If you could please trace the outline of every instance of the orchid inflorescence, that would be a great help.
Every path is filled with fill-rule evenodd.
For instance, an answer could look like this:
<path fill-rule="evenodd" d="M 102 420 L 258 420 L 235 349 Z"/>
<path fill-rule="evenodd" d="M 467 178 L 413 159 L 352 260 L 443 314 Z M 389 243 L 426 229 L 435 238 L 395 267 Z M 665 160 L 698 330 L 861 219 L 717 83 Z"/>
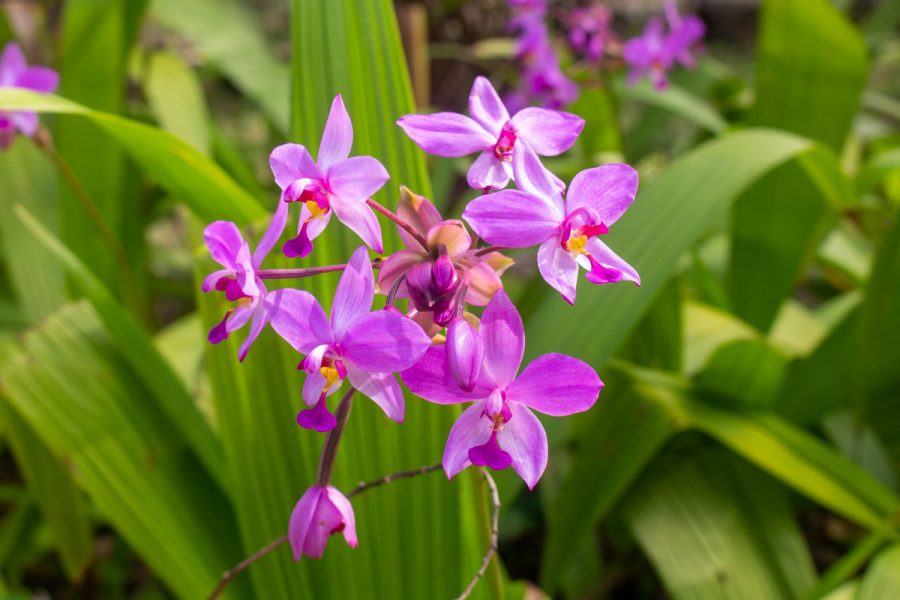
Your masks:
<path fill-rule="evenodd" d="M 525 108 L 511 115 L 488 79 L 477 77 L 469 97 L 469 116 L 449 112 L 403 116 L 396 123 L 427 153 L 456 157 L 479 153 L 468 172 L 468 183 L 482 193 L 463 210 L 463 220 L 443 218 L 433 203 L 403 186 L 395 212 L 372 200 L 390 176 L 375 157 L 350 156 L 354 130 L 341 96 L 334 98 L 316 159 L 300 144 L 284 144 L 271 152 L 270 167 L 281 192 L 271 222 L 254 250 L 234 223 L 219 221 L 207 226 L 203 236 L 212 258 L 222 266 L 203 280 L 203 292 L 220 292 L 231 305 L 209 333 L 209 342 L 218 343 L 249 323 L 238 357 L 241 361 L 267 324 L 302 356 L 298 368 L 306 373 L 301 395 L 308 407 L 296 415 L 299 426 L 328 434 L 316 483 L 299 500 L 291 517 L 288 537 L 296 557 L 321 557 L 330 534 L 342 532 L 348 544 L 356 547 L 355 519 L 348 498 L 330 484 L 331 463 L 355 391 L 373 400 L 392 421 L 403 422 L 405 405 L 397 374 L 413 394 L 437 404 L 469 404 L 451 428 L 441 464 L 450 479 L 471 464 L 501 470 L 511 466 L 532 489 L 548 465 L 547 435 L 533 411 L 557 417 L 584 411 L 593 406 L 603 385 L 594 368 L 575 358 L 559 354 L 542 355 L 520 370 L 526 344 L 522 318 L 503 288 L 502 275 L 514 263 L 502 250 L 539 246 L 537 263 L 542 277 L 572 304 L 580 266 L 591 283 L 640 282 L 637 272 L 599 239 L 629 207 L 637 192 L 637 172 L 621 163 L 583 170 L 568 186 L 545 167 L 539 157 L 562 154 L 573 145 L 585 124 L 579 116 L 544 108 Z M 313 254 L 315 240 L 334 216 L 363 240 L 345 265 L 265 270 L 262 263 L 281 238 L 293 204 L 299 207 L 297 234 L 281 246 L 288 258 L 305 258 Z M 267 290 L 267 280 L 305 277 L 342 269 L 329 316 L 313 293 L 298 289 Z M 383 254 L 381 231 L 376 211 L 395 223 L 404 247 L 380 259 L 370 259 L 370 250 Z M 350 386 L 333 415 L 327 401 L 346 383 Z M 372 308 L 376 292 L 386 298 L 383 308 Z M 512 179 L 519 189 L 504 189 Z M 484 306 L 480 319 L 471 311 Z"/>

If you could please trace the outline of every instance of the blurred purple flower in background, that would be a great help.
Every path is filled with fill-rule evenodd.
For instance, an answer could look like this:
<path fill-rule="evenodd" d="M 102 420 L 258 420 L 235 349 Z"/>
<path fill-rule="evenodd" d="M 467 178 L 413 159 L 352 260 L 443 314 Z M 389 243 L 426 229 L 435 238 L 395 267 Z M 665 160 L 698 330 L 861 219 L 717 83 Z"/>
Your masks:
<path fill-rule="evenodd" d="M 574 8 L 564 17 L 569 29 L 568 40 L 574 51 L 582 55 L 589 61 L 597 61 L 603 57 L 605 48 L 608 41 L 614 38 L 615 34 L 612 30 L 613 13 L 608 7 L 598 4 L 594 4 L 588 7 Z"/>
<path fill-rule="evenodd" d="M 283 251 L 287 257 L 307 257 L 313 248 L 312 241 L 325 229 L 333 211 L 341 222 L 353 231 L 371 248 L 380 254 L 383 250 L 380 225 L 372 209 L 366 204 L 366 200 L 379 190 L 390 177 L 380 161 L 370 156 L 349 157 L 353 139 L 352 124 L 340 94 L 334 99 L 322 137 L 316 162 L 304 146 L 297 144 L 284 144 L 274 149 L 270 156 L 270 166 L 276 182 L 283 191 L 282 198 L 284 202 L 301 202 L 301 210 L 297 237 L 285 243 Z"/>
<path fill-rule="evenodd" d="M 379 405 L 389 418 L 402 423 L 404 415 L 403 395 L 393 373 L 409 368 L 427 351 L 431 340 L 416 323 L 401 315 L 382 310 L 370 312 L 374 297 L 374 281 L 372 267 L 365 247 L 361 246 L 354 253 L 346 267 L 335 292 L 330 321 L 316 298 L 308 292 L 294 289 L 282 289 L 269 294 L 266 305 L 272 325 L 276 332 L 299 352 L 306 354 L 300 366 L 307 374 L 303 389 L 303 400 L 313 408 L 302 411 L 297 418 L 300 426 L 326 432 L 335 426 L 335 418 L 327 409 L 326 398 L 340 388 L 346 376 L 351 385 Z"/>
<path fill-rule="evenodd" d="M 59 85 L 59 74 L 50 68 L 38 66 L 28 67 L 23 51 L 20 46 L 13 42 L 9 42 L 4 48 L 0 61 L 0 88 L 18 88 L 41 93 L 53 93 Z M 38 117 L 36 113 L 24 111 L 20 112 L 0 112 L 0 149 L 8 148 L 15 138 L 16 130 L 29 137 L 34 136 L 38 129 Z"/>
<path fill-rule="evenodd" d="M 626 42 L 623 49 L 623 58 L 630 68 L 628 78 L 629 84 L 634 84 L 642 77 L 647 76 L 656 88 L 662 90 L 668 86 L 668 72 L 677 62 L 687 67 L 693 67 L 695 63 L 692 52 L 700 47 L 706 29 L 702 20 L 695 16 L 682 17 L 678 12 L 675 2 L 670 0 L 666 5 L 666 15 L 669 31 L 665 31 L 665 26 L 661 18 L 657 17 L 650 20 L 641 35 Z"/>
<path fill-rule="evenodd" d="M 606 233 L 609 226 L 616 222 L 632 203 L 638 187 L 638 173 L 626 164 L 612 164 L 585 170 L 575 176 L 564 200 L 554 181 L 543 175 L 544 171 L 533 153 L 524 153 L 522 169 L 530 173 L 522 190 L 505 190 L 473 200 L 465 209 L 463 217 L 478 234 L 489 243 L 510 248 L 523 248 L 540 244 L 537 257 L 539 270 L 544 279 L 572 305 L 575 301 L 579 266 L 587 270 L 586 278 L 596 285 L 626 280 L 640 284 L 638 272 L 594 236 Z"/>
<path fill-rule="evenodd" d="M 446 354 L 454 350 L 442 345 L 433 346 L 417 364 L 400 375 L 413 393 L 437 404 L 473 403 L 456 421 L 450 431 L 442 461 L 447 476 L 451 478 L 471 464 L 499 470 L 512 466 L 530 488 L 535 486 L 545 469 L 549 457 L 546 432 L 532 410 L 553 416 L 566 416 L 589 409 L 596 401 L 603 384 L 593 368 L 578 359 L 559 354 L 548 354 L 538 357 L 517 376 L 524 355 L 525 335 L 521 317 L 505 292 L 499 291 L 486 308 L 477 333 L 483 351 L 483 362 L 477 381 L 469 392 L 461 388 L 450 369 Z"/>
<path fill-rule="evenodd" d="M 443 112 L 426 115 L 406 115 L 396 122 L 424 151 L 438 156 L 457 157 L 479 152 L 479 156 L 470 167 L 467 177 L 469 185 L 476 189 L 493 190 L 504 188 L 512 177 L 520 185 L 523 174 L 515 170 L 513 156 L 527 148 L 542 156 L 554 156 L 566 151 L 573 145 L 584 126 L 583 119 L 573 114 L 541 108 L 525 108 L 510 116 L 506 107 L 489 81 L 483 77 L 477 77 L 470 92 L 469 107 L 471 118 L 457 113 Z"/>
<path fill-rule="evenodd" d="M 295 561 L 299 561 L 302 556 L 318 559 L 322 557 L 330 534 L 342 533 L 347 544 L 354 549 L 358 544 L 355 526 L 355 517 L 349 500 L 333 486 L 314 485 L 307 490 L 295 506 L 290 518 L 288 535 Z"/>

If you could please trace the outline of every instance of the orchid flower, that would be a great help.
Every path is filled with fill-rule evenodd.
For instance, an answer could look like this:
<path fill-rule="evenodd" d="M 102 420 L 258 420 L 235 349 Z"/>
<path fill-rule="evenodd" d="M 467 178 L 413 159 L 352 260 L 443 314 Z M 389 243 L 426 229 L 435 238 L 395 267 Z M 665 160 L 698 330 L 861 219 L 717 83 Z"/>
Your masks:
<path fill-rule="evenodd" d="M 514 261 L 495 251 L 480 257 L 472 246 L 472 240 L 462 221 L 453 219 L 445 220 L 429 200 L 402 187 L 397 212 L 426 242 L 426 248 L 400 226 L 398 232 L 406 247 L 388 257 L 379 271 L 377 287 L 379 292 L 388 295 L 395 286 L 397 297 L 410 297 L 417 312 L 430 311 L 435 315 L 434 321 L 443 327 L 455 314 L 455 301 L 464 301 L 477 306 L 484 306 L 502 285 L 500 276 Z M 457 298 L 457 292 L 465 292 L 464 298 Z"/>
<path fill-rule="evenodd" d="M 304 427 L 326 432 L 335 426 L 335 417 L 327 410 L 326 397 L 335 393 L 346 377 L 352 386 L 378 404 L 389 418 L 401 423 L 404 416 L 403 394 L 392 373 L 406 369 L 417 361 L 430 346 L 430 339 L 417 324 L 401 315 L 386 311 L 370 312 L 374 297 L 374 278 L 366 247 L 360 246 L 353 254 L 342 275 L 334 296 L 330 322 L 317 299 L 308 292 L 292 289 L 278 290 L 268 295 L 266 305 L 272 325 L 276 332 L 298 351 L 306 355 L 301 364 L 307 375 L 303 390 L 303 400 L 313 408 L 302 411 L 298 416 L 298 423 Z"/>
<path fill-rule="evenodd" d="M 256 275 L 261 263 L 280 238 L 286 223 L 287 206 L 280 202 L 269 226 L 255 252 L 251 254 L 249 246 L 233 222 L 217 221 L 210 224 L 204 229 L 204 241 L 213 259 L 225 268 L 213 272 L 204 279 L 201 288 L 203 292 L 223 291 L 228 301 L 235 302 L 235 307 L 227 311 L 222 321 L 213 327 L 208 334 L 208 340 L 214 344 L 224 341 L 230 333 L 242 327 L 250 320 L 250 331 L 239 348 L 238 359 L 243 361 L 250 347 L 268 322 L 264 304 L 267 291 L 262 279 Z"/>
<path fill-rule="evenodd" d="M 693 15 L 683 16 L 678 13 L 677 3 L 673 0 L 665 0 L 665 12 L 670 31 L 668 38 L 669 49 L 675 61 L 679 62 L 686 67 L 691 68 L 695 67 L 695 61 L 691 51 L 697 49 L 701 46 L 706 28 L 704 22 L 698 17 Z"/>
<path fill-rule="evenodd" d="M 579 266 L 587 270 L 587 280 L 596 284 L 627 280 L 639 285 L 640 277 L 632 267 L 595 236 L 606 233 L 628 208 L 636 195 L 639 174 L 626 164 L 610 164 L 582 171 L 572 181 L 564 201 L 555 182 L 546 176 L 536 156 L 526 151 L 521 157 L 523 164 L 518 167 L 531 173 L 523 190 L 506 190 L 472 200 L 462 215 L 476 233 L 489 243 L 510 248 L 523 248 L 541 244 L 537 256 L 539 270 L 544 279 L 570 303 L 574 305 Z"/>
<path fill-rule="evenodd" d="M 53 93 L 59 85 L 59 74 L 51 69 L 39 66 L 28 66 L 20 45 L 10 41 L 4 48 L 0 61 L 0 88 L 17 88 L 29 90 L 40 93 Z M 0 150 L 9 147 L 14 140 L 16 130 L 29 137 L 34 136 L 38 128 L 38 115 L 34 112 L 0 112 Z"/>
<path fill-rule="evenodd" d="M 270 156 L 270 168 L 286 202 L 301 202 L 301 209 L 297 237 L 285 243 L 283 250 L 287 257 L 307 257 L 313 248 L 312 240 L 322 233 L 334 212 L 338 220 L 351 229 L 375 252 L 382 253 L 381 229 L 377 217 L 365 202 L 381 188 L 390 176 L 379 161 L 369 156 L 349 157 L 353 139 L 352 124 L 340 94 L 334 99 L 319 147 L 317 163 L 306 148 L 298 144 L 284 144 L 274 149 Z"/>
<path fill-rule="evenodd" d="M 426 153 L 447 157 L 458 157 L 481 152 L 468 171 L 467 180 L 471 187 L 484 190 L 503 189 L 512 177 L 520 187 L 525 174 L 515 170 L 513 157 L 528 147 L 541 156 L 554 156 L 570 149 L 584 126 L 584 120 L 573 114 L 541 108 L 524 108 L 511 117 L 489 80 L 477 76 L 468 99 L 471 118 L 457 113 L 444 112 L 427 115 L 406 115 L 396 122 Z"/>
<path fill-rule="evenodd" d="M 511 466 L 532 490 L 548 464 L 548 445 L 546 432 L 532 410 L 552 416 L 564 416 L 587 410 L 595 403 L 603 384 L 594 370 L 581 360 L 559 354 L 547 354 L 539 357 L 517 375 L 523 358 L 525 339 L 522 320 L 506 293 L 500 290 L 484 310 L 478 333 L 483 349 L 483 364 L 478 380 L 470 392 L 458 386 L 450 370 L 446 355 L 449 350 L 443 346 L 433 346 L 417 364 L 400 375 L 413 394 L 438 404 L 474 403 L 464 411 L 451 428 L 442 461 L 447 477 L 451 478 L 471 464 L 501 470 Z"/>
<path fill-rule="evenodd" d="M 614 35 L 612 31 L 612 11 L 606 6 L 596 4 L 588 7 L 572 9 L 566 16 L 565 20 L 569 26 L 569 43 L 575 51 L 581 54 L 589 61 L 596 61 L 603 57 L 606 44 Z"/>
<path fill-rule="evenodd" d="M 349 546 L 356 549 L 358 542 L 355 527 L 355 517 L 349 500 L 333 486 L 314 485 L 307 490 L 300 499 L 293 510 L 290 518 L 288 535 L 295 561 L 299 561 L 302 556 L 318 559 L 322 557 L 330 535 L 341 532 Z"/>
<path fill-rule="evenodd" d="M 633 85 L 643 76 L 647 76 L 658 90 L 665 89 L 668 85 L 667 72 L 674 64 L 675 58 L 669 38 L 665 35 L 663 21 L 657 17 L 649 21 L 641 35 L 626 42 L 623 48 L 623 58 L 630 67 L 628 82 Z"/>

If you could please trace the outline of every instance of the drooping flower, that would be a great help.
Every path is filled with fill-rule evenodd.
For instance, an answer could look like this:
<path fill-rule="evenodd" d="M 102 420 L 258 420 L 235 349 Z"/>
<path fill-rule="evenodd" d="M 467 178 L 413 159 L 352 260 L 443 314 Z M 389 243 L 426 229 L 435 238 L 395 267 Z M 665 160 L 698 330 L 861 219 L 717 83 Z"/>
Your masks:
<path fill-rule="evenodd" d="M 432 312 L 436 323 L 443 328 L 456 316 L 458 302 L 464 301 L 477 306 L 484 306 L 502 285 L 500 276 L 514 262 L 496 251 L 480 256 L 472 246 L 472 240 L 462 221 L 454 219 L 444 220 L 429 200 L 402 187 L 397 212 L 427 242 L 425 248 L 403 228 L 398 227 L 398 232 L 406 247 L 388 257 L 379 271 L 377 288 L 380 293 L 389 294 L 396 284 L 396 297 L 409 297 L 418 312 Z M 457 297 L 464 290 L 465 297 Z"/>
<path fill-rule="evenodd" d="M 587 270 L 586 279 L 596 284 L 627 280 L 639 285 L 640 277 L 632 267 L 595 236 L 606 233 L 627 209 L 635 197 L 638 185 L 638 173 L 626 164 L 611 164 L 581 171 L 572 181 L 564 201 L 555 183 L 545 175 L 536 156 L 526 151 L 522 156 L 523 164 L 518 167 L 531 173 L 523 190 L 506 190 L 472 200 L 462 215 L 476 233 L 489 243 L 510 248 L 524 248 L 539 244 L 538 267 L 544 279 L 570 303 L 575 302 L 579 266 Z"/>
<path fill-rule="evenodd" d="M 332 486 L 314 485 L 305 492 L 293 509 L 289 524 L 289 539 L 295 561 L 299 561 L 302 556 L 318 559 L 322 557 L 330 535 L 337 533 L 342 533 L 347 544 L 354 549 L 358 546 L 358 542 L 355 527 L 355 517 L 349 500 L 338 490 Z"/>
<path fill-rule="evenodd" d="M 19 88 L 41 93 L 53 93 L 59 85 L 59 74 L 48 67 L 34 66 L 28 66 L 20 45 L 10 41 L 4 48 L 0 61 L 0 88 Z M 5 112 L 0 111 L 0 149 L 8 148 L 12 143 L 17 130 L 24 135 L 30 137 L 36 133 L 38 128 L 38 117 L 36 113 L 27 111 Z"/>
<path fill-rule="evenodd" d="M 468 171 L 467 178 L 469 185 L 477 189 L 492 190 L 504 188 L 512 177 L 519 186 L 524 173 L 515 171 L 513 157 L 527 147 L 542 156 L 554 156 L 570 149 L 584 126 L 584 120 L 573 114 L 541 108 L 524 108 L 511 117 L 490 82 L 485 77 L 476 77 L 469 98 L 470 117 L 458 113 L 444 112 L 427 115 L 412 114 L 403 117 L 396 123 L 427 153 L 445 157 L 458 157 L 481 152 Z"/>
<path fill-rule="evenodd" d="M 276 182 L 283 191 L 282 197 L 285 202 L 300 202 L 301 208 L 297 237 L 285 243 L 283 251 L 287 257 L 307 257 L 313 248 L 312 241 L 325 229 L 333 212 L 339 220 L 353 231 L 371 248 L 378 253 L 382 253 L 382 239 L 379 221 L 366 201 L 381 188 L 390 176 L 379 161 L 369 156 L 349 157 L 353 139 L 352 124 L 340 94 L 334 99 L 319 147 L 318 162 L 314 160 L 306 148 L 298 144 L 284 144 L 274 149 L 270 156 L 270 166 Z"/>
<path fill-rule="evenodd" d="M 517 376 L 523 356 L 525 341 L 522 320 L 506 293 L 500 290 L 486 308 L 477 333 L 483 345 L 484 358 L 480 376 L 470 392 L 458 386 L 448 366 L 446 346 L 433 346 L 418 363 L 400 376 L 414 394 L 437 404 L 473 402 L 456 421 L 451 429 L 442 459 L 445 472 L 451 478 L 471 464 L 499 470 L 511 466 L 531 489 L 535 486 L 547 465 L 548 451 L 546 432 L 532 410 L 553 416 L 563 416 L 587 410 L 595 403 L 603 384 L 594 370 L 581 360 L 559 354 L 548 354 L 538 357 Z"/>
<path fill-rule="evenodd" d="M 573 49 L 590 61 L 596 61 L 603 57 L 607 42 L 615 35 L 611 30 L 613 13 L 608 7 L 598 4 L 594 4 L 590 6 L 572 9 L 566 16 L 565 20 L 569 28 L 569 42 Z"/>
<path fill-rule="evenodd" d="M 224 292 L 227 299 L 236 305 L 228 310 L 222 320 L 209 331 L 208 340 L 214 344 L 224 341 L 230 333 L 242 327 L 250 320 L 250 329 L 239 350 L 238 357 L 242 362 L 251 346 L 268 321 L 265 307 L 266 287 L 257 274 L 262 261 L 277 242 L 285 226 L 287 215 L 287 206 L 279 202 L 272 220 L 255 251 L 251 254 L 249 245 L 233 222 L 217 221 L 210 224 L 204 229 L 204 241 L 213 259 L 225 268 L 213 272 L 204 279 L 201 290 L 205 292 L 219 291 Z"/>
<path fill-rule="evenodd" d="M 326 432 L 335 426 L 335 417 L 327 410 L 326 397 L 336 392 L 346 377 L 352 386 L 378 404 L 391 419 L 402 423 L 404 415 L 403 395 L 393 373 L 406 369 L 417 361 L 430 346 L 430 339 L 417 324 L 401 315 L 382 310 L 370 312 L 374 296 L 374 277 L 366 248 L 362 246 L 354 252 L 343 273 L 334 296 L 330 322 L 317 299 L 308 292 L 292 289 L 277 290 L 268 295 L 266 306 L 274 330 L 298 351 L 306 355 L 301 364 L 307 375 L 303 390 L 303 400 L 313 408 L 302 411 L 298 416 L 298 423 L 304 427 Z"/>

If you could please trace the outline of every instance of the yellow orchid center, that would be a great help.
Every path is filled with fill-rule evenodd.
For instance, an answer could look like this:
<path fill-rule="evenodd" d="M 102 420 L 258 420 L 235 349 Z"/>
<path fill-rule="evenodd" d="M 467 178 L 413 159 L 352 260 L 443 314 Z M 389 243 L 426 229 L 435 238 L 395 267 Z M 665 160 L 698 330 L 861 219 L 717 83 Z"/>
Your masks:
<path fill-rule="evenodd" d="M 311 216 L 307 221 L 311 220 L 315 218 L 323 218 L 325 214 L 327 209 L 322 209 L 316 201 L 312 200 L 308 200 L 304 202 L 311 215 Z"/>
<path fill-rule="evenodd" d="M 326 380 L 325 391 L 329 390 L 334 384 L 340 380 L 340 376 L 337 368 L 330 366 L 323 366 L 319 369 L 322 375 Z"/>
<path fill-rule="evenodd" d="M 586 235 L 580 235 L 578 236 L 573 236 L 566 242 L 565 246 L 568 251 L 574 253 L 581 254 L 585 253 L 584 249 L 588 238 Z"/>
<path fill-rule="evenodd" d="M 254 299 L 248 296 L 244 296 L 236 300 L 236 302 L 237 306 L 242 307 L 247 306 L 251 304 L 253 300 Z"/>

